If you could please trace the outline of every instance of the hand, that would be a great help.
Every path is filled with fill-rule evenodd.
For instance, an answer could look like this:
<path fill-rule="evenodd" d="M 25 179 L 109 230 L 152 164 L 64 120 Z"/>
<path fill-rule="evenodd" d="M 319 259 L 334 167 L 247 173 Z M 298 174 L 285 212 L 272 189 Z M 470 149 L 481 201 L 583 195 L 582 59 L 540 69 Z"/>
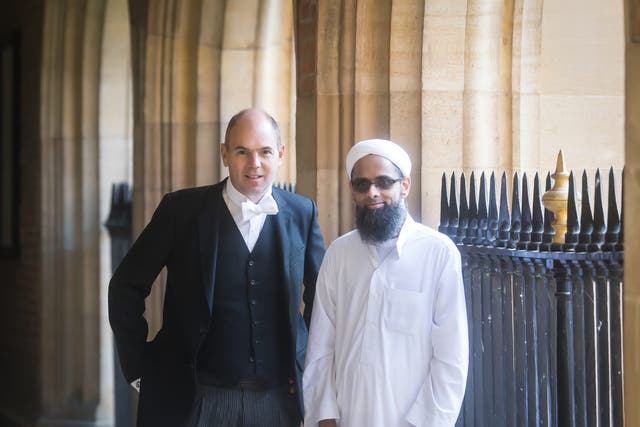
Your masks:
<path fill-rule="evenodd" d="M 324 420 L 320 420 L 318 424 L 319 427 L 337 427 L 337 424 L 335 419 L 326 419 Z"/>

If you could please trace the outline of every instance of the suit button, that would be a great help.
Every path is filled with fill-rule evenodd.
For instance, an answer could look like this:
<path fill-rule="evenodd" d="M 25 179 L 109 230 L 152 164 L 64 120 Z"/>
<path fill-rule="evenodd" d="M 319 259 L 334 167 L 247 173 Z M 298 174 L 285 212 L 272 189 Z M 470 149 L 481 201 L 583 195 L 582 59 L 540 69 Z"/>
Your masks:
<path fill-rule="evenodd" d="M 250 282 L 249 282 L 251 286 L 255 286 L 256 283 L 255 280 L 250 280 Z"/>
<path fill-rule="evenodd" d="M 260 344 L 261 342 L 261 340 L 260 339 L 256 339 L 255 342 L 255 344 Z"/>
<path fill-rule="evenodd" d="M 251 356 L 250 355 L 249 360 L 252 364 L 254 362 L 254 358 Z"/>
<path fill-rule="evenodd" d="M 254 261 L 252 260 L 250 260 L 248 264 L 250 265 L 248 266 L 253 266 L 254 265 Z"/>
<path fill-rule="evenodd" d="M 256 305 L 257 301 L 256 303 L 256 300 L 251 300 L 251 305 Z"/>

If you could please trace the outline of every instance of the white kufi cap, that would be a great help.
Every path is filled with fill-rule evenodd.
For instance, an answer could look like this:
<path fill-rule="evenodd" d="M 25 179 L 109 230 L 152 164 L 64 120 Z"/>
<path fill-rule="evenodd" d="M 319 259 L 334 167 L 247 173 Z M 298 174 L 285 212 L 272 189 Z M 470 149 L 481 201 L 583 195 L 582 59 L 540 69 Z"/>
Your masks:
<path fill-rule="evenodd" d="M 405 150 L 399 145 L 388 140 L 378 139 L 372 139 L 359 142 L 352 146 L 346 157 L 346 172 L 350 179 L 355 163 L 359 160 L 364 157 L 371 154 L 378 155 L 387 159 L 396 165 L 400 170 L 404 177 L 409 177 L 411 170 L 411 161 L 409 156 Z"/>

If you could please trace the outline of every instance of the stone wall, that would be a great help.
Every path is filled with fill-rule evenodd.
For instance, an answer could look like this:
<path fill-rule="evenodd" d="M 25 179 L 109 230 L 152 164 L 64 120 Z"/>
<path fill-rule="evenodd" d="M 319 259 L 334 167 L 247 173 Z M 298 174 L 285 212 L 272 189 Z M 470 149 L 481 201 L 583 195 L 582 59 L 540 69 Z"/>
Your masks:
<path fill-rule="evenodd" d="M 42 347 L 41 343 L 42 317 L 41 223 L 43 219 L 40 200 L 42 190 L 41 179 L 39 132 L 40 95 L 39 91 L 42 33 L 42 9 L 39 1 L 7 2 L 0 14 L 0 29 L 2 33 L 18 32 L 20 43 L 20 86 L 16 88 L 20 97 L 19 149 L 20 153 L 19 174 L 20 185 L 19 198 L 19 255 L 15 257 L 0 257 L 0 360 L 2 383 L 0 390 L 0 424 L 9 426 L 33 423 L 40 409 Z"/>

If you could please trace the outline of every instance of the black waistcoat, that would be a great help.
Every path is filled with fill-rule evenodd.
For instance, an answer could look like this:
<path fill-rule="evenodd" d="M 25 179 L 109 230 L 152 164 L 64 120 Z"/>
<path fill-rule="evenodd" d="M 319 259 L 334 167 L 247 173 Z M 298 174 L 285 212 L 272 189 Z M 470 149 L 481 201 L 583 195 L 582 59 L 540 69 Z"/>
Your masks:
<path fill-rule="evenodd" d="M 292 374 L 292 364 L 290 354 L 290 335 L 288 321 L 287 293 L 282 282 L 280 252 L 275 233 L 275 217 L 269 214 L 251 254 L 226 206 L 221 216 L 218 253 L 211 324 L 206 338 L 198 355 L 198 374 L 201 382 L 224 386 L 235 386 L 242 378 L 256 378 L 268 386 L 274 387 L 285 383 Z"/>

